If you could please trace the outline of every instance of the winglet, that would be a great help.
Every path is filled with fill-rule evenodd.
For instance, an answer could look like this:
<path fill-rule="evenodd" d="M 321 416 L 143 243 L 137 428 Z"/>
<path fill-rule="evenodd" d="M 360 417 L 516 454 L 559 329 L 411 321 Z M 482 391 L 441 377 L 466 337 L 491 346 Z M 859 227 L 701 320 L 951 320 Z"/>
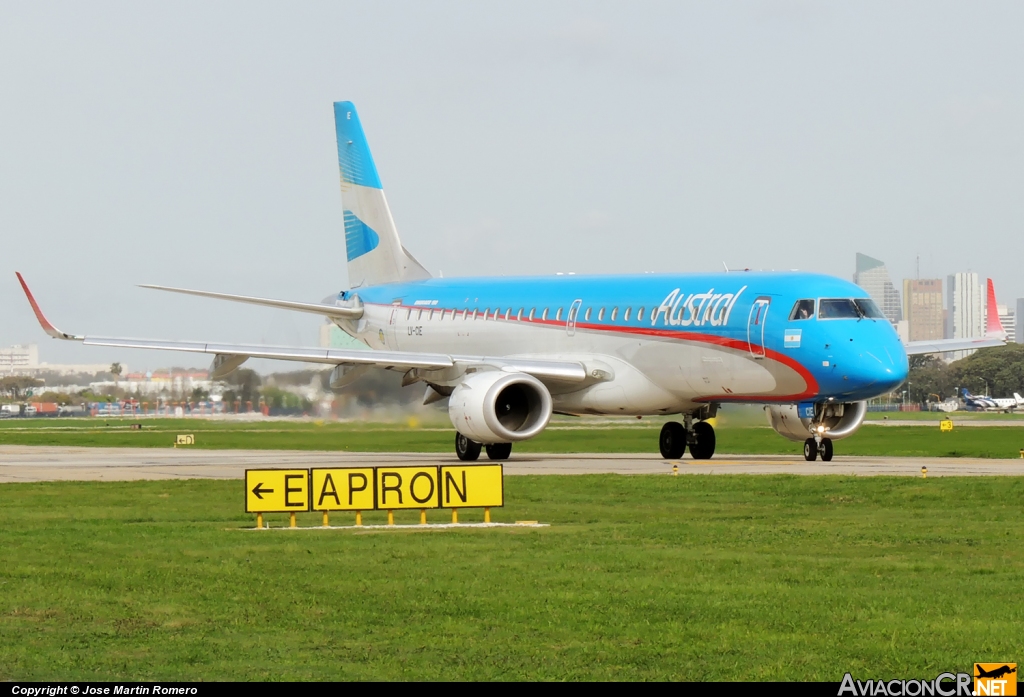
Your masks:
<path fill-rule="evenodd" d="M 993 281 L 990 277 L 987 281 L 987 321 L 986 334 L 989 336 L 1000 336 L 1005 337 L 1006 333 L 998 314 L 998 307 L 995 294 Z"/>
<path fill-rule="evenodd" d="M 51 337 L 66 340 L 82 340 L 84 337 L 69 334 L 62 332 L 46 319 L 20 272 L 16 272 L 17 277 L 23 289 L 36 317 L 44 331 Z"/>

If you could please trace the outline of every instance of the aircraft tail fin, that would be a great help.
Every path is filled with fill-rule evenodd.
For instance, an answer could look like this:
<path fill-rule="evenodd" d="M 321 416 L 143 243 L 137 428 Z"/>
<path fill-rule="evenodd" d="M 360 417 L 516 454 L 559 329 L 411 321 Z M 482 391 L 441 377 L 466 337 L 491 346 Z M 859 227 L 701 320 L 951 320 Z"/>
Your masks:
<path fill-rule="evenodd" d="M 431 274 L 402 246 L 354 104 L 350 102 L 335 102 L 334 106 L 344 219 L 346 249 L 350 286 L 354 288 L 431 278 Z"/>
<path fill-rule="evenodd" d="M 999 317 L 998 308 L 993 282 L 990 277 L 987 281 L 987 319 L 986 334 L 990 336 L 1000 336 L 1005 337 L 1006 333 Z"/>

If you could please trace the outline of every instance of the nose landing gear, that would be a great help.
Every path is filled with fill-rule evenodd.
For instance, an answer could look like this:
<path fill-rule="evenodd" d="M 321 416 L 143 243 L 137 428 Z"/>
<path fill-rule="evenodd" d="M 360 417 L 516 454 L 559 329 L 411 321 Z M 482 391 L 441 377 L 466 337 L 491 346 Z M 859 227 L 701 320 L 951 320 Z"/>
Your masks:
<path fill-rule="evenodd" d="M 831 439 L 819 437 L 820 442 L 815 438 L 809 438 L 804 441 L 803 453 L 806 461 L 815 461 L 819 454 L 822 460 L 827 462 L 832 460 L 833 454 L 833 445 Z"/>

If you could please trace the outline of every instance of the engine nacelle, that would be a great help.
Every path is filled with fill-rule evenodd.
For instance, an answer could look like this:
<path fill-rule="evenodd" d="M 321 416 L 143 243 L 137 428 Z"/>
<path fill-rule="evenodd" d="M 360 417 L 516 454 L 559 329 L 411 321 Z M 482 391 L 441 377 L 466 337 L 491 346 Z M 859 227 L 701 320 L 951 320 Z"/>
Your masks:
<path fill-rule="evenodd" d="M 850 403 L 815 405 L 815 418 L 799 416 L 797 405 L 773 405 L 764 407 L 770 426 L 781 435 L 793 441 L 802 442 L 815 435 L 815 429 L 820 425 L 825 428 L 821 435 L 832 440 L 838 440 L 849 436 L 856 432 L 863 423 L 867 410 L 867 401 Z"/>
<path fill-rule="evenodd" d="M 552 412 L 552 401 L 549 391 L 539 380 L 525 373 L 509 373 L 497 371 L 488 371 L 470 375 L 456 387 L 449 400 L 449 416 L 456 429 L 468 438 L 484 444 L 505 443 L 525 440 L 536 436 L 548 425 Z"/>

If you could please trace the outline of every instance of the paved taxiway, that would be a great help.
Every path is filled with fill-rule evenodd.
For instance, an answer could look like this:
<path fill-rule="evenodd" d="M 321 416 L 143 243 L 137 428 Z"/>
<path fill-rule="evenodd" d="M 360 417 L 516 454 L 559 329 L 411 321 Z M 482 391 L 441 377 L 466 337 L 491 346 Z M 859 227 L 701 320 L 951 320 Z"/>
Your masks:
<path fill-rule="evenodd" d="M 452 454 L 350 453 L 333 451 L 232 450 L 101 448 L 22 446 L 0 446 L 0 482 L 76 480 L 118 481 L 145 479 L 175 479 L 196 478 L 241 479 L 246 468 L 440 464 L 458 462 Z M 839 456 L 830 463 L 804 461 L 801 456 L 755 455 L 722 455 L 709 461 L 696 461 L 687 457 L 677 462 L 680 474 L 819 474 L 920 476 L 922 466 L 928 467 L 928 476 L 959 476 L 1024 475 L 1024 459 L 922 458 L 894 458 Z M 505 465 L 505 474 L 577 474 L 600 473 L 637 474 L 670 474 L 673 463 L 653 454 L 515 454 Z"/>

